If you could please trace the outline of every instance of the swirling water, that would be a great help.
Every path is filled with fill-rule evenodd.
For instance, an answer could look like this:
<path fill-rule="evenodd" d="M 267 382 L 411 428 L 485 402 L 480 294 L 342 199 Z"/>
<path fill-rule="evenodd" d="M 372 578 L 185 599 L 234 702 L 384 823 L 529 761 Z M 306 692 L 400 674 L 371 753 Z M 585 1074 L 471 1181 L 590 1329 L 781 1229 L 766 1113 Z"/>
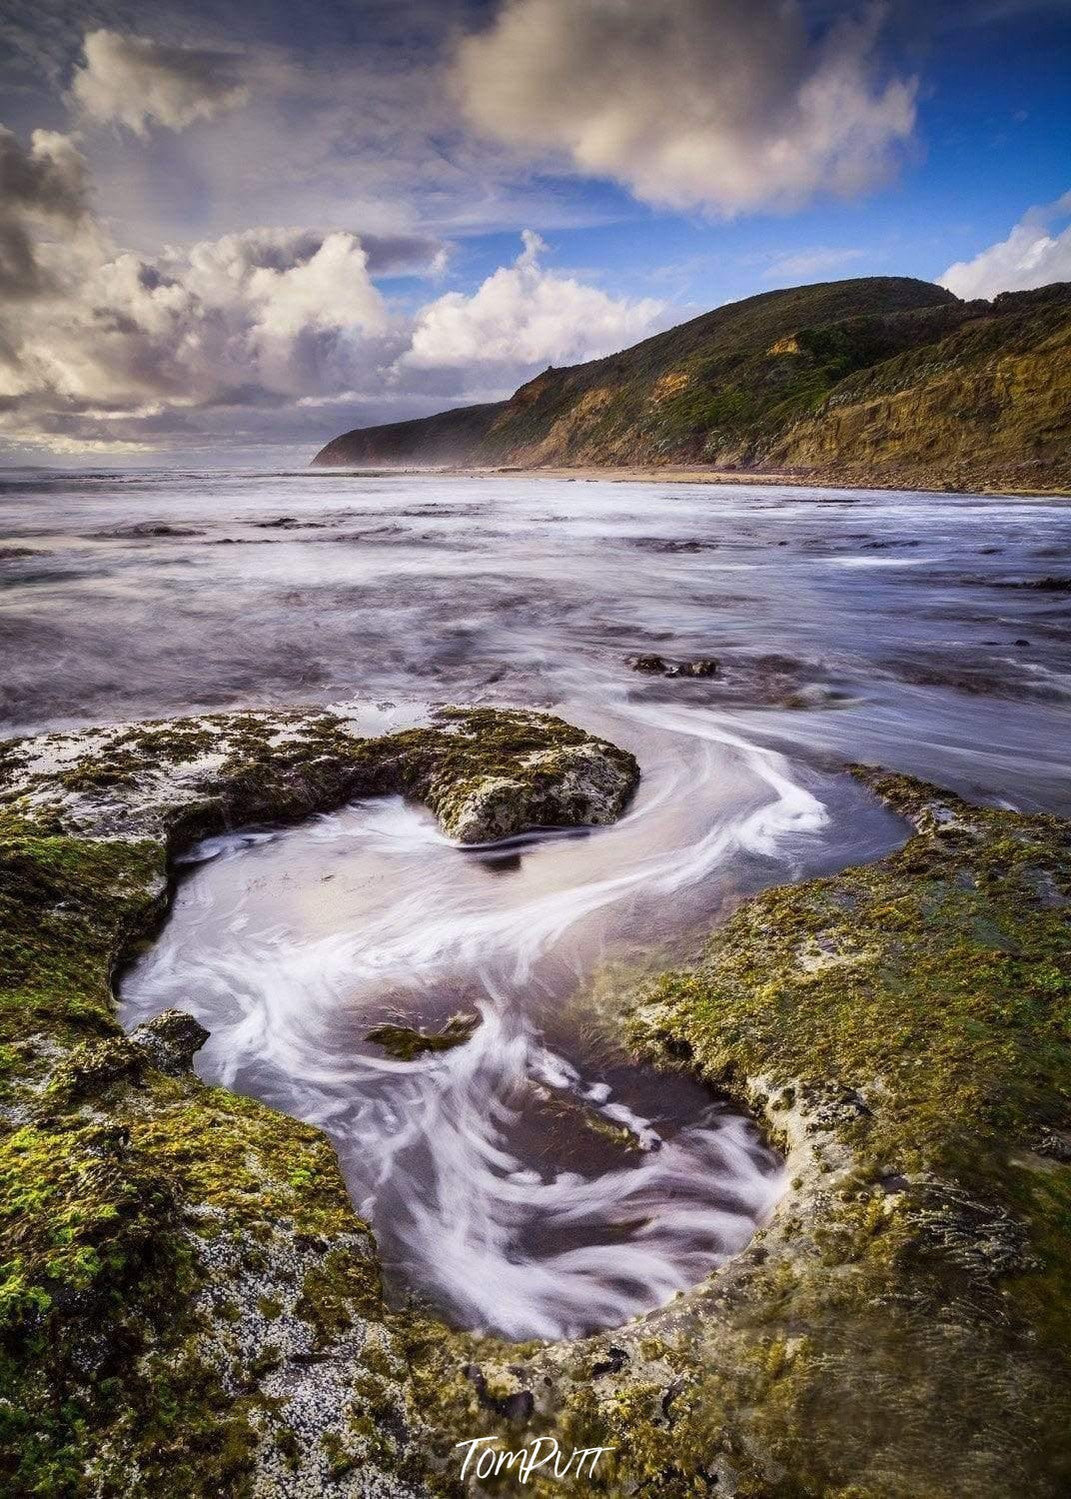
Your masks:
<path fill-rule="evenodd" d="M 1071 811 L 1071 507 L 1035 500 L 500 477 L 9 473 L 0 483 L 5 717 L 15 730 L 236 705 L 358 701 L 371 732 L 415 722 L 437 701 L 547 706 L 637 752 L 645 778 L 621 823 L 580 836 L 551 833 L 477 851 L 454 848 L 424 811 L 394 798 L 359 803 L 297 828 L 248 830 L 192 850 L 169 925 L 122 984 L 128 1024 L 177 1002 L 213 1032 L 198 1069 L 328 1130 L 357 1204 L 372 1220 L 396 1288 L 417 1288 L 460 1323 L 518 1337 L 571 1335 L 654 1307 L 743 1245 L 782 1190 L 780 1166 L 747 1121 L 691 1083 L 632 1065 L 616 1047 L 612 997 L 626 971 L 670 962 L 748 891 L 879 855 L 902 839 L 903 828 L 840 770 L 844 760 L 867 759 L 1020 807 Z M 481 1016 L 470 1040 L 453 1050 L 398 1062 L 366 1037 L 383 1020 L 436 1026 L 458 1010 Z M 700 681 L 636 675 L 624 658 L 655 650 L 672 659 L 717 656 L 720 674 Z"/>

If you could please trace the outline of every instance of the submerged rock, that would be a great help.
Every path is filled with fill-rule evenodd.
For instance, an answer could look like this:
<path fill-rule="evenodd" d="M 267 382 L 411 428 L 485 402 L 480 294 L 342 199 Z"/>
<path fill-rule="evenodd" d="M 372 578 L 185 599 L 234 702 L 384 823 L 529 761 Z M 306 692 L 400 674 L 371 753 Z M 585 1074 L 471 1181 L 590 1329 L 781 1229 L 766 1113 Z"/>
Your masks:
<path fill-rule="evenodd" d="M 421 1055 L 453 1049 L 470 1039 L 480 1022 L 479 1015 L 459 1014 L 450 1017 L 439 1031 L 430 1032 L 402 1025 L 384 1023 L 366 1033 L 365 1039 L 379 1045 L 391 1056 L 401 1060 L 412 1060 Z"/>
<path fill-rule="evenodd" d="M 704 657 L 679 663 L 669 674 L 696 678 L 703 678 L 715 676 L 719 669 L 719 663 L 715 658 Z"/>
<path fill-rule="evenodd" d="M 717 675 L 720 665 L 716 659 L 708 657 L 697 658 L 692 660 L 672 662 L 657 654 L 647 654 L 628 657 L 626 663 L 632 670 L 643 673 L 675 677 L 707 678 Z"/>

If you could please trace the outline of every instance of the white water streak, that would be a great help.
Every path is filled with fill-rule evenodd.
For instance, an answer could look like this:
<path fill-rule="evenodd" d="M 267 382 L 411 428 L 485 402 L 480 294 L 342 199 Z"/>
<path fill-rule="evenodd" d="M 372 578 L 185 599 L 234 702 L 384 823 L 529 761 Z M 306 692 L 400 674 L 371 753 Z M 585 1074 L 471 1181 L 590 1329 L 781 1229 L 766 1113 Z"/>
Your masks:
<path fill-rule="evenodd" d="M 206 1053 L 214 1076 L 231 1087 L 266 1074 L 288 1109 L 330 1131 L 389 1256 L 461 1322 L 519 1338 L 571 1336 L 657 1306 L 742 1248 L 781 1192 L 780 1170 L 745 1120 L 704 1109 L 691 1125 L 668 1131 L 541 1042 L 529 999 L 540 987 L 540 964 L 638 898 L 654 909 L 744 856 L 794 862 L 798 840 L 823 828 L 827 809 L 794 776 L 784 756 L 745 742 L 713 711 L 629 705 L 634 730 L 673 735 L 681 750 L 663 782 L 614 828 L 570 845 L 550 834 L 522 842 L 524 868 L 558 860 L 549 880 L 509 878 L 492 891 L 466 877 L 473 869 L 423 812 L 395 797 L 373 801 L 271 837 L 236 835 L 207 841 L 194 856 L 206 861 L 185 889 L 180 911 L 126 988 L 140 1016 L 179 997 L 214 1033 Z M 391 993 L 434 996 L 451 986 L 479 990 L 481 1023 L 467 1044 L 406 1063 L 358 1049 L 354 1027 Z M 628 1130 L 637 1148 L 591 1174 L 533 1164 L 518 1141 L 556 1095 Z M 340 860 L 357 878 L 359 918 L 321 919 L 314 888 Z M 713 816 L 702 793 L 730 769 L 751 791 Z M 626 860 L 589 854 L 616 845 L 629 852 Z M 579 972 L 591 960 L 571 954 Z"/>

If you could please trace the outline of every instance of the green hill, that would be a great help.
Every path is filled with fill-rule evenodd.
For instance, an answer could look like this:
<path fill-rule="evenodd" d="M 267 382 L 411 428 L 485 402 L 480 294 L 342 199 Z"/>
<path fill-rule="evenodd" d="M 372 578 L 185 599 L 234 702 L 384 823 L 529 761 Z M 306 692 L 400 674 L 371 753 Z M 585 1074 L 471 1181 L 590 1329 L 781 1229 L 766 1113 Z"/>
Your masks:
<path fill-rule="evenodd" d="M 357 430 L 330 442 L 313 461 L 323 466 L 373 463 L 568 466 L 701 465 L 719 469 L 847 482 L 944 487 L 1061 488 L 1071 484 L 1071 284 L 965 303 L 936 285 L 908 278 L 881 277 L 843 281 L 766 293 L 710 312 L 617 354 L 566 369 L 547 369 L 502 403 L 455 410 L 422 420 Z"/>

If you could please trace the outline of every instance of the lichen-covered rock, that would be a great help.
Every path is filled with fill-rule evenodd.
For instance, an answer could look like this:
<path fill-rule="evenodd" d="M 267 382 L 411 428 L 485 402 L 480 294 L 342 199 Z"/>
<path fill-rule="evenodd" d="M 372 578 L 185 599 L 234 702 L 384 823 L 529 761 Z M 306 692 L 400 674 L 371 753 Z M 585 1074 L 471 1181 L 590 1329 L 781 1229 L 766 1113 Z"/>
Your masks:
<path fill-rule="evenodd" d="M 756 895 L 719 931 L 698 966 L 666 975 L 639 995 L 626 1022 L 633 1048 L 664 1065 L 687 1067 L 756 1110 L 785 1150 L 790 1187 L 775 1216 L 740 1256 L 662 1309 L 598 1337 L 546 1347 L 460 1334 L 384 1300 L 372 1234 L 354 1212 L 324 1136 L 253 1101 L 202 1085 L 187 1068 L 200 1036 L 176 1013 L 126 1037 L 116 1025 L 109 979 L 119 958 L 161 919 L 169 853 L 191 837 L 251 818 L 300 816 L 357 793 L 401 789 L 431 804 L 447 827 L 503 780 L 520 785 L 533 821 L 598 808 L 574 756 L 591 753 L 628 778 L 628 758 L 541 714 L 466 714 L 380 741 L 359 740 L 333 715 L 250 716 L 103 733 L 82 762 L 66 737 L 6 749 L 0 817 L 0 1493 L 52 1496 L 358 1496 L 420 1499 L 460 1493 L 455 1443 L 487 1434 L 513 1450 L 541 1434 L 573 1448 L 612 1448 L 583 1479 L 532 1474 L 532 1495 L 735 1495 L 739 1499 L 1059 1499 L 1071 1470 L 1071 1166 L 1062 1144 L 1071 1137 L 1071 833 L 1062 820 L 977 808 L 906 778 L 859 772 L 916 830 L 899 853 L 872 866 Z M 505 1493 L 506 1478 L 469 1491 Z"/>
<path fill-rule="evenodd" d="M 534 828 L 609 824 L 620 814 L 635 790 L 639 773 L 634 756 L 605 741 L 549 715 L 499 710 L 443 710 L 438 717 L 442 737 L 427 750 L 418 739 L 401 735 L 404 786 L 431 806 L 447 834 L 465 845 L 493 841 Z"/>
<path fill-rule="evenodd" d="M 0 810 L 78 838 L 164 839 L 172 849 L 205 834 L 256 821 L 292 820 L 331 808 L 355 796 L 395 790 L 426 802 L 450 835 L 463 842 L 486 841 L 536 827 L 609 822 L 620 813 L 637 785 L 639 773 L 634 756 L 553 716 L 533 711 L 447 708 L 436 712 L 427 726 L 372 740 L 358 735 L 354 719 L 343 712 L 303 711 L 215 714 L 164 722 L 116 726 L 9 742 L 0 753 Z"/>
<path fill-rule="evenodd" d="M 468 783 L 431 787 L 430 798 L 448 835 L 464 844 L 486 843 L 513 836 L 530 828 L 605 825 L 615 820 L 632 794 L 636 778 L 629 758 L 601 741 L 588 741 L 524 754 L 512 774 L 479 777 Z"/>

